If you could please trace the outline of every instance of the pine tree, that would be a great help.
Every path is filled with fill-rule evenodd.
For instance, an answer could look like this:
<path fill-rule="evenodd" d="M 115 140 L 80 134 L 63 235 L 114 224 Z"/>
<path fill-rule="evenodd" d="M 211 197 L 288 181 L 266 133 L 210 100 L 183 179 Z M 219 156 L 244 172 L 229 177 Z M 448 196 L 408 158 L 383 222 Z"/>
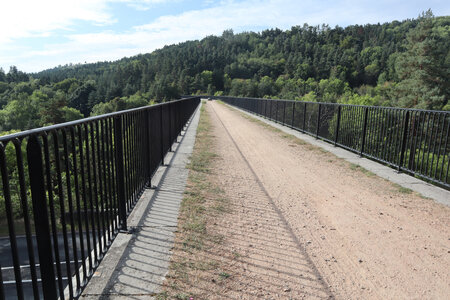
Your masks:
<path fill-rule="evenodd" d="M 407 37 L 406 51 L 399 56 L 396 66 L 397 75 L 400 80 L 396 88 L 398 98 L 397 105 L 404 107 L 412 107 L 426 109 L 439 109 L 446 104 L 448 95 L 449 77 L 449 24 L 439 24 L 439 26 L 433 26 L 433 22 L 438 21 L 434 17 L 430 9 L 419 18 L 420 22 L 416 28 L 410 30 Z"/>

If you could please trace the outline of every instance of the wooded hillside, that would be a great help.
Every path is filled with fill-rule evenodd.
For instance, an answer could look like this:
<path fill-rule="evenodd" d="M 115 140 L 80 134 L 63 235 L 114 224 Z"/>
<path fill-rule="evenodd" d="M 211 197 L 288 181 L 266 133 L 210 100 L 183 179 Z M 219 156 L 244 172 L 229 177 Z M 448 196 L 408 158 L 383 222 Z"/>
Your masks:
<path fill-rule="evenodd" d="M 32 74 L 26 74 L 12 66 L 7 74 L 0 68 L 0 131 L 21 130 L 75 119 L 92 114 L 99 114 L 177 98 L 182 94 L 209 94 L 294 99 L 301 101 L 313 101 L 408 107 L 442 110 L 450 110 L 448 102 L 450 70 L 450 17 L 434 17 L 430 10 L 416 19 L 379 24 L 355 25 L 344 28 L 338 27 L 302 25 L 293 27 L 289 30 L 270 29 L 259 33 L 249 32 L 234 34 L 232 30 L 224 31 L 221 36 L 209 36 L 199 41 L 190 41 L 165 47 L 148 54 L 139 55 L 113 62 L 102 62 L 91 64 L 62 66 Z"/>

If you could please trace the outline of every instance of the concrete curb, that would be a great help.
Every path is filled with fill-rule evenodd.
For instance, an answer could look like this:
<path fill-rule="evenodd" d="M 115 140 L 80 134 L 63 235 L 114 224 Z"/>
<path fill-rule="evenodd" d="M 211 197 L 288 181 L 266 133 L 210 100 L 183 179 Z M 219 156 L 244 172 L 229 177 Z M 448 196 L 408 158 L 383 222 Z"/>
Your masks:
<path fill-rule="evenodd" d="M 335 146 L 326 142 L 285 126 L 248 112 L 239 108 L 225 104 L 247 115 L 259 120 L 284 132 L 292 135 L 298 138 L 332 153 L 338 157 L 343 159 L 349 162 L 360 166 L 374 173 L 378 176 L 388 180 L 401 186 L 412 190 L 420 194 L 425 197 L 430 198 L 439 203 L 450 206 L 450 192 L 444 189 L 403 173 L 399 173 L 395 170 L 379 163 L 360 156 L 344 149 Z"/>

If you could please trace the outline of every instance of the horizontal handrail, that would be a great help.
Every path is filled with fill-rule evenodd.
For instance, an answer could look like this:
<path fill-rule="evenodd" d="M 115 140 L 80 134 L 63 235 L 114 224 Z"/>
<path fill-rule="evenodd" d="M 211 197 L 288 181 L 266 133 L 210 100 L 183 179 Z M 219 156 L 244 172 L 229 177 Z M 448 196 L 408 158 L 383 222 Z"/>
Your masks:
<path fill-rule="evenodd" d="M 17 138 L 22 138 L 30 135 L 37 134 L 47 133 L 55 130 L 69 127 L 95 121 L 128 113 L 130 113 L 148 109 L 157 107 L 162 105 L 166 105 L 168 103 L 159 103 L 151 105 L 124 110 L 96 116 L 93 116 L 76 120 L 37 128 L 26 130 L 19 132 L 11 134 L 0 136 L 0 142 L 5 142 L 10 141 Z M 194 98 L 194 99 L 199 97 L 192 97 L 194 96 L 181 99 L 170 101 L 170 103 L 175 103 L 179 101 L 183 101 L 187 99 Z"/>
<path fill-rule="evenodd" d="M 301 100 L 283 99 L 260 98 L 248 97 L 223 96 L 222 96 L 199 95 L 199 97 L 206 99 L 211 98 L 223 100 L 224 99 L 247 99 L 252 100 L 275 101 L 279 101 L 295 103 L 319 104 L 327 105 L 342 106 L 354 107 L 381 108 L 386 108 L 390 109 L 410 111 L 429 112 L 435 112 L 450 113 L 450 111 L 432 110 L 428 110 L 412 108 L 397 107 L 385 106 L 373 106 L 367 105 L 347 104 L 343 103 L 321 102 L 305 101 Z M 183 96 L 186 97 L 194 97 L 192 96 Z"/>

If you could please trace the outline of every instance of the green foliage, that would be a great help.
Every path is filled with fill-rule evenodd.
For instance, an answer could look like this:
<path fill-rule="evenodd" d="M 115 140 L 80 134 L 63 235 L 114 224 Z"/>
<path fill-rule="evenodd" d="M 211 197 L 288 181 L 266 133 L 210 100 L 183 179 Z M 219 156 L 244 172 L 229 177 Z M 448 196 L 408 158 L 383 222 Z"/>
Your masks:
<path fill-rule="evenodd" d="M 73 108 L 68 107 L 64 107 L 60 110 L 63 112 L 65 121 L 67 122 L 76 120 L 80 119 L 84 117 L 79 111 Z"/>
<path fill-rule="evenodd" d="M 312 91 L 308 93 L 303 96 L 301 100 L 303 101 L 310 102 L 317 102 L 317 96 L 315 92 L 313 91 Z"/>
<path fill-rule="evenodd" d="M 426 109 L 442 109 L 447 103 L 450 92 L 450 57 L 449 53 L 450 41 L 450 18 L 434 18 L 430 10 L 420 16 L 418 26 L 410 30 L 407 35 L 406 46 L 406 51 L 399 56 L 396 62 L 396 70 L 400 80 L 396 88 L 397 95 L 398 99 L 395 105 L 406 107 L 410 107 Z"/>
<path fill-rule="evenodd" d="M 91 115 L 99 115 L 113 112 L 123 110 L 145 106 L 151 104 L 146 100 L 145 100 L 142 95 L 136 94 L 129 97 L 123 97 L 119 98 L 117 97 L 112 100 L 108 102 L 96 104 L 92 109 Z"/>
<path fill-rule="evenodd" d="M 379 96 L 373 97 L 368 94 L 359 95 L 359 94 L 351 92 L 347 92 L 340 98 L 338 102 L 340 103 L 347 104 L 359 105 L 376 106 L 380 105 L 380 98 Z"/>
<path fill-rule="evenodd" d="M 190 41 L 165 47 L 148 54 L 134 56 L 116 61 L 62 66 L 32 74 L 27 74 L 12 66 L 7 73 L 0 69 L 0 130 L 24 129 L 71 120 L 81 117 L 146 105 L 151 101 L 158 102 L 168 101 L 189 94 L 208 94 L 304 100 L 309 101 L 409 107 L 448 110 L 450 59 L 450 17 L 435 17 L 428 10 L 417 19 L 380 24 L 355 25 L 346 27 L 312 26 L 307 24 L 293 27 L 289 30 L 269 29 L 259 33 L 247 32 L 236 34 L 229 30 L 218 36 L 209 36 L 199 41 Z"/>

